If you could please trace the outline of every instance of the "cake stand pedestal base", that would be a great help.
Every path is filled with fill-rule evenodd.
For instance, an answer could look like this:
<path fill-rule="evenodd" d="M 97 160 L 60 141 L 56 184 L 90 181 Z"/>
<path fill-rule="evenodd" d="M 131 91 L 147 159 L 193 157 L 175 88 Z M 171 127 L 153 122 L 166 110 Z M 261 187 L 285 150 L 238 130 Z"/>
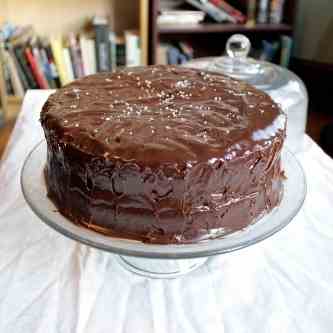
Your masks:
<path fill-rule="evenodd" d="M 192 259 L 151 259 L 134 257 L 124 256 L 117 256 L 119 263 L 126 269 L 136 274 L 143 276 L 152 278 L 167 279 L 175 278 L 186 274 L 198 268 L 204 264 L 208 259 L 207 257 Z"/>

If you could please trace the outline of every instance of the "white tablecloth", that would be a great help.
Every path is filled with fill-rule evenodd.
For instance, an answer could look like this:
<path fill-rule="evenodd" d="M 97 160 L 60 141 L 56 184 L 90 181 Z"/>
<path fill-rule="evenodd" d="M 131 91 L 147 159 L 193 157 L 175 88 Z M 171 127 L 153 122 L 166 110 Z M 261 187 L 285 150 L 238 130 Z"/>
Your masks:
<path fill-rule="evenodd" d="M 30 210 L 22 196 L 19 179 L 21 167 L 27 154 L 42 137 L 42 132 L 38 121 L 40 109 L 50 91 L 31 91 L 27 95 L 8 148 L 0 167 L 0 332 L 48 333 L 63 332 L 125 333 L 204 332 L 214 333 L 285 332 L 329 333 L 333 331 L 333 162 L 309 137 L 305 138 L 305 151 L 297 155 L 307 175 L 308 193 L 306 201 L 301 211 L 291 224 L 274 236 L 258 244 L 236 252 L 216 257 L 195 272 L 175 280 L 152 280 L 132 274 L 121 267 L 112 255 L 88 248 L 64 237 L 42 223 Z"/>

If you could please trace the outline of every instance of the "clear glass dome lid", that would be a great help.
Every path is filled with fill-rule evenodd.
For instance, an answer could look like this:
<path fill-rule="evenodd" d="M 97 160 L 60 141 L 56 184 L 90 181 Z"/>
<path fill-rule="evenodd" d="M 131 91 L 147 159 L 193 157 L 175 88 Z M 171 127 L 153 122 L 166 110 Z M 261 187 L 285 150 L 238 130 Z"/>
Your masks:
<path fill-rule="evenodd" d="M 296 152 L 302 150 L 302 144 L 306 126 L 306 122 L 308 99 L 308 95 L 305 86 L 300 78 L 292 72 L 285 68 L 265 61 L 261 61 L 248 57 L 252 45 L 246 36 L 239 34 L 235 34 L 229 38 L 226 44 L 226 55 L 219 57 L 208 57 L 195 59 L 185 64 L 186 67 L 195 68 L 201 70 L 207 70 L 212 72 L 225 74 L 231 77 L 245 81 L 268 94 L 275 102 L 279 104 L 288 117 L 287 135 L 286 144 L 292 152 Z"/>
<path fill-rule="evenodd" d="M 197 68 L 226 74 L 237 79 L 244 80 L 260 89 L 265 90 L 276 89 L 288 83 L 288 79 L 287 75 L 288 71 L 278 66 L 272 64 L 268 62 L 256 60 L 248 56 L 251 48 L 251 44 L 249 40 L 246 36 L 239 34 L 235 34 L 229 38 L 226 44 L 226 53 L 227 55 L 219 57 L 210 57 L 194 59 L 186 64 L 187 67 Z"/>

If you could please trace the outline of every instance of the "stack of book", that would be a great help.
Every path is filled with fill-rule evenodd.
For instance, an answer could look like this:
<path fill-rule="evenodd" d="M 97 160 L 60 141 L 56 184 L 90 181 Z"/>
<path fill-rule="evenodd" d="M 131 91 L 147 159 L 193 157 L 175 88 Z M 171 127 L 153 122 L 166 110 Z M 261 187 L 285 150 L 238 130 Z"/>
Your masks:
<path fill-rule="evenodd" d="M 163 25 L 186 24 L 195 25 L 203 21 L 205 14 L 203 11 L 195 10 L 196 11 L 180 10 L 162 10 L 157 20 L 157 24 L 161 26 Z"/>
<path fill-rule="evenodd" d="M 283 21 L 283 12 L 285 0 L 248 0 L 247 13 L 249 23 L 267 23 L 278 24 Z"/>
<path fill-rule="evenodd" d="M 262 40 L 252 48 L 250 56 L 260 60 L 272 62 L 280 65 L 284 67 L 288 67 L 290 60 L 291 52 L 293 44 L 293 41 L 291 37 L 286 35 L 282 35 L 277 39 L 272 41 Z M 161 43 L 157 50 L 157 64 L 182 64 L 194 58 L 194 51 L 192 47 L 188 42 L 181 41 L 176 43 Z"/>
<path fill-rule="evenodd" d="M 166 64 L 173 65 L 180 65 L 185 63 L 193 58 L 193 48 L 189 43 L 180 41 L 176 43 L 170 44 L 164 43 L 160 44 L 157 50 L 157 64 L 166 65 Z"/>
<path fill-rule="evenodd" d="M 203 20 L 203 15 L 205 15 L 215 22 L 224 23 L 224 22 L 229 23 L 241 24 L 248 23 L 252 24 L 259 23 L 281 23 L 283 20 L 283 9 L 285 0 L 246 0 L 247 6 L 243 7 L 240 5 L 245 1 L 227 0 L 184 0 L 187 4 L 191 4 L 192 8 L 199 10 L 196 15 L 195 12 L 187 10 L 182 10 L 182 4 L 179 9 L 172 8 L 172 10 L 162 9 L 158 21 L 159 25 L 168 24 L 182 24 L 186 23 L 191 24 L 197 24 Z"/>
<path fill-rule="evenodd" d="M 279 40 L 272 41 L 262 40 L 262 46 L 258 54 L 258 58 L 261 60 L 272 62 L 276 63 L 284 67 L 288 67 L 290 62 L 291 52 L 293 44 L 293 39 L 289 36 L 281 35 Z"/>
<path fill-rule="evenodd" d="M 36 35 L 32 26 L 23 27 L 6 24 L 0 30 L 0 68 L 4 82 L 6 94 L 22 97 L 27 89 L 49 89 L 57 88 L 83 76 L 105 71 L 112 71 L 119 66 L 135 66 L 141 64 L 139 33 L 135 31 L 125 31 L 124 36 L 116 36 L 114 32 L 110 30 L 107 20 L 101 16 L 93 18 L 90 31 L 78 34 L 70 33 L 65 38 L 61 37 L 42 38 Z"/>

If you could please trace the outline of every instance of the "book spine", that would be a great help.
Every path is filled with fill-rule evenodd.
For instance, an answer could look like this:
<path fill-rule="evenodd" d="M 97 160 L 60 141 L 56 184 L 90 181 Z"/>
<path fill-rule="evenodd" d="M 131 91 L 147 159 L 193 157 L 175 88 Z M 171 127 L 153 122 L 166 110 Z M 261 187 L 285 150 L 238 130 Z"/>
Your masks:
<path fill-rule="evenodd" d="M 274 59 L 279 48 L 279 42 L 269 42 L 265 40 L 263 40 L 262 43 L 263 49 L 262 47 L 262 52 L 260 56 L 260 60 L 268 61 L 272 62 Z"/>
<path fill-rule="evenodd" d="M 82 60 L 84 68 L 84 74 L 87 75 L 95 74 L 96 72 L 96 54 L 95 41 L 92 39 L 81 36 L 80 39 L 80 44 L 82 55 Z"/>
<path fill-rule="evenodd" d="M 166 45 L 159 45 L 157 49 L 157 64 L 163 65 L 167 65 L 168 63 L 168 56 L 167 58 L 168 46 Z"/>
<path fill-rule="evenodd" d="M 83 66 L 82 55 L 81 49 L 79 43 L 78 43 L 75 35 L 70 33 L 69 38 L 69 47 L 71 59 L 73 65 L 73 69 L 75 78 L 80 78 L 85 75 L 84 74 Z"/>
<path fill-rule="evenodd" d="M 280 65 L 287 68 L 289 66 L 291 55 L 292 48 L 293 42 L 292 38 L 284 35 L 285 36 L 281 36 L 281 50 Z"/>
<path fill-rule="evenodd" d="M 170 46 L 167 50 L 167 56 L 168 64 L 172 65 L 176 65 L 180 63 L 179 62 L 180 53 L 179 49 L 173 46 Z"/>
<path fill-rule="evenodd" d="M 97 73 L 96 53 L 96 47 L 95 45 L 96 43 L 94 39 L 87 39 L 87 46 L 89 63 L 90 73 L 93 74 Z"/>
<path fill-rule="evenodd" d="M 75 78 L 74 75 L 73 66 L 71 61 L 70 52 L 68 48 L 63 48 L 63 54 L 65 69 L 67 74 L 68 82 L 72 82 Z"/>
<path fill-rule="evenodd" d="M 218 22 L 222 22 L 227 21 L 234 23 L 235 23 L 235 21 L 232 17 L 231 22 L 229 15 L 226 15 L 226 13 L 222 11 L 217 7 L 211 3 L 207 1 L 201 0 L 185 0 L 189 3 L 195 7 L 203 11 L 208 14 L 211 18 Z"/>
<path fill-rule="evenodd" d="M 4 55 L 4 49 L 5 51 L 4 43 L 2 38 L 0 38 L 0 40 L 0 109 L 2 105 L 1 104 L 3 104 L 6 102 L 3 100 L 1 100 L 6 98 L 6 94 L 5 93 L 6 91 L 4 73 L 5 62 Z"/>
<path fill-rule="evenodd" d="M 70 81 L 69 80 L 66 68 L 64 61 L 62 46 L 62 45 L 61 41 L 57 39 L 53 39 L 52 41 L 51 39 L 51 46 L 52 52 L 54 59 L 56 68 L 59 75 L 60 82 L 62 86 L 68 83 Z"/>
<path fill-rule="evenodd" d="M 88 75 L 92 74 L 90 72 L 88 56 L 87 43 L 86 38 L 85 38 L 82 36 L 79 37 L 79 42 L 81 51 L 82 61 L 84 75 Z"/>
<path fill-rule="evenodd" d="M 10 77 L 10 73 L 6 56 L 4 56 L 3 67 L 3 73 L 5 84 L 6 94 L 9 95 L 14 95 L 14 90 L 12 82 Z"/>
<path fill-rule="evenodd" d="M 256 22 L 256 0 L 248 0 L 247 7 L 247 24 L 250 25 L 254 25 Z"/>
<path fill-rule="evenodd" d="M 268 20 L 269 0 L 259 0 L 258 4 L 258 8 L 257 21 L 259 23 L 267 23 L 268 21 Z"/>
<path fill-rule="evenodd" d="M 210 2 L 221 10 L 227 13 L 225 14 L 230 16 L 229 20 L 235 20 L 235 23 L 243 23 L 246 21 L 246 17 L 238 10 L 223 0 L 209 0 Z"/>
<path fill-rule="evenodd" d="M 8 51 L 13 59 L 14 62 L 17 69 L 18 74 L 20 78 L 21 82 L 23 86 L 24 91 L 25 91 L 30 88 L 26 77 L 18 61 L 13 48 L 11 45 L 8 45 Z"/>
<path fill-rule="evenodd" d="M 115 70 L 117 65 L 117 61 L 116 56 L 117 58 L 116 49 L 116 37 L 114 32 L 110 32 L 109 34 L 110 50 L 110 60 L 111 70 Z"/>
<path fill-rule="evenodd" d="M 274 23 L 277 24 L 281 23 L 283 18 L 283 14 L 284 0 L 273 0 L 271 1 L 270 10 L 270 23 Z"/>
<path fill-rule="evenodd" d="M 97 70 L 98 72 L 109 71 L 111 70 L 110 56 L 109 29 L 108 25 L 102 24 L 96 24 L 95 26 L 96 50 L 96 56 Z"/>
<path fill-rule="evenodd" d="M 13 89 L 14 95 L 19 97 L 23 97 L 24 95 L 24 90 L 21 82 L 13 59 L 10 54 L 6 49 L 5 52 L 5 58 L 7 62 L 8 65 L 9 73 Z"/>
<path fill-rule="evenodd" d="M 8 39 L 8 42 L 14 47 L 18 45 L 23 45 L 27 44 L 34 34 L 34 31 L 32 25 L 28 25 L 28 26 L 19 27 L 15 27 L 14 33 L 10 35 Z"/>
<path fill-rule="evenodd" d="M 121 42 L 118 42 L 116 45 L 116 55 L 117 53 L 116 59 L 117 63 L 117 67 L 125 66 L 126 64 L 126 50 L 125 43 Z"/>
<path fill-rule="evenodd" d="M 36 89 L 38 86 L 36 81 L 32 73 L 26 58 L 24 54 L 23 46 L 17 46 L 15 47 L 14 48 L 14 52 L 17 60 L 26 78 L 30 89 Z"/>
<path fill-rule="evenodd" d="M 45 48 L 41 48 L 40 51 L 40 57 L 44 73 L 46 78 L 48 82 L 48 84 L 51 89 L 55 89 L 57 87 L 54 79 L 50 63 L 49 63 L 47 55 Z"/>
<path fill-rule="evenodd" d="M 47 57 L 51 72 L 51 74 L 57 88 L 61 87 L 60 76 L 59 78 L 59 73 L 55 64 L 55 61 L 51 46 L 52 45 L 48 44 L 44 47 Z"/>
<path fill-rule="evenodd" d="M 140 52 L 139 37 L 137 34 L 130 32 L 125 32 L 125 36 L 126 54 L 126 66 L 130 67 L 133 66 L 139 66 L 140 64 Z"/>
<path fill-rule="evenodd" d="M 191 61 L 189 60 L 193 59 L 194 53 L 194 51 L 192 47 L 189 43 L 185 42 L 179 42 L 178 44 L 179 48 L 182 53 L 186 58 L 187 61 Z"/>
<path fill-rule="evenodd" d="M 49 88 L 49 85 L 46 76 L 44 72 L 44 68 L 42 62 L 40 52 L 38 47 L 36 46 L 35 45 L 32 49 L 32 53 L 37 65 L 38 71 L 47 89 Z"/>
<path fill-rule="evenodd" d="M 7 98 L 7 94 L 8 92 L 5 74 L 6 69 L 4 68 L 6 67 L 4 53 L 5 48 L 4 47 L 4 43 L 2 39 L 0 37 L 0 108 L 2 112 L 2 118 L 4 118 L 6 113 Z"/>
<path fill-rule="evenodd" d="M 45 89 L 47 88 L 47 84 L 44 80 L 40 72 L 35 58 L 32 53 L 31 49 L 28 47 L 26 47 L 25 52 L 26 57 L 30 66 L 32 72 L 39 87 L 40 88 Z"/>

